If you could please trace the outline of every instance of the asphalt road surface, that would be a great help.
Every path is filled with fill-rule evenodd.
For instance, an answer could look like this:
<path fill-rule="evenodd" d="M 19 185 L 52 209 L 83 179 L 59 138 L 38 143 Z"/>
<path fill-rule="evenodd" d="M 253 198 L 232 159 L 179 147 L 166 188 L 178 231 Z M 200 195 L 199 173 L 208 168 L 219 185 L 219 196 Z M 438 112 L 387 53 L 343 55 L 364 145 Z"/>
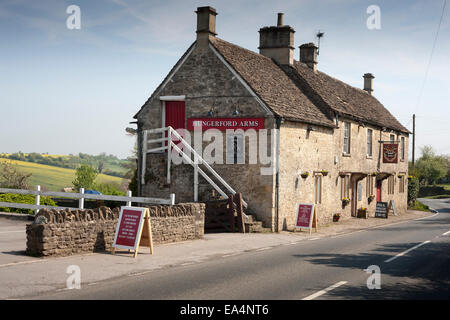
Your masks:
<path fill-rule="evenodd" d="M 420 220 L 415 220 L 334 237 L 307 241 L 214 260 L 110 280 L 91 285 L 82 285 L 80 290 L 75 289 L 49 293 L 30 298 L 43 299 L 218 299 L 230 300 L 241 299 L 367 299 L 450 299 L 450 199 L 422 201 L 438 211 L 436 215 Z M 370 266 L 378 266 L 380 270 L 380 289 L 369 289 L 366 282 L 376 287 L 376 275 L 365 271 Z"/>

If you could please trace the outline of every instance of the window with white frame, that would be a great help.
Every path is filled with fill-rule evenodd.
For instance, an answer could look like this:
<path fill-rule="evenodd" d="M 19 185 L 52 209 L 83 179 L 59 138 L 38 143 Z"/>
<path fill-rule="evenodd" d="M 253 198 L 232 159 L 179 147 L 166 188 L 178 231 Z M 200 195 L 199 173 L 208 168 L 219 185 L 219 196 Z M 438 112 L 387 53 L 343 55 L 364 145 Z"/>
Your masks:
<path fill-rule="evenodd" d="M 350 122 L 344 122 L 344 146 L 343 150 L 344 154 L 350 154 L 350 149 L 351 131 Z"/>
<path fill-rule="evenodd" d="M 403 161 L 405 160 L 405 137 L 401 137 L 400 152 L 402 162 Z"/>
<path fill-rule="evenodd" d="M 368 157 L 372 157 L 372 142 L 373 130 L 371 129 L 367 129 L 367 155 Z"/>

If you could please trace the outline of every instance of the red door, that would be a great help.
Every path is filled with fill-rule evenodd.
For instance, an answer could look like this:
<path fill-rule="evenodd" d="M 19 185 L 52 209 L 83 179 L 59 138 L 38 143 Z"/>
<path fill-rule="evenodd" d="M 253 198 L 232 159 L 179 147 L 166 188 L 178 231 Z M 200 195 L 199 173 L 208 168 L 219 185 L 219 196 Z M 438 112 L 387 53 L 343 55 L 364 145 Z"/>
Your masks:
<path fill-rule="evenodd" d="M 185 102 L 183 101 L 166 101 L 165 104 L 165 127 L 170 126 L 175 129 L 185 128 Z"/>
<path fill-rule="evenodd" d="M 185 129 L 185 101 L 165 101 L 165 127 L 171 126 L 172 128 L 176 130 L 181 128 Z M 177 143 L 178 139 L 173 139 L 173 142 Z M 166 135 L 167 138 L 167 132 Z"/>
<path fill-rule="evenodd" d="M 376 186 L 377 187 L 376 200 L 377 202 L 381 202 L 381 189 L 382 181 L 377 181 Z"/>

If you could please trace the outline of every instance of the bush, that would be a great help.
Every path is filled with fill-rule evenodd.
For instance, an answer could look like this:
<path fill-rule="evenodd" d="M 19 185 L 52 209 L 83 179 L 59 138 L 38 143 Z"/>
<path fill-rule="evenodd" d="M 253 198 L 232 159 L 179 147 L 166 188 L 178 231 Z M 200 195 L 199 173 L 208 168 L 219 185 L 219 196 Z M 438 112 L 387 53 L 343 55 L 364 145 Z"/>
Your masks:
<path fill-rule="evenodd" d="M 81 189 L 79 188 L 91 189 L 93 186 L 98 173 L 97 173 L 95 169 L 88 165 L 82 164 L 76 171 L 75 173 L 76 179 L 72 182 L 77 191 Z"/>
<path fill-rule="evenodd" d="M 100 192 L 105 195 L 115 195 L 119 196 L 126 195 L 126 193 L 122 190 L 121 189 L 119 185 L 110 183 L 98 183 L 93 185 L 94 190 L 96 190 Z"/>
<path fill-rule="evenodd" d="M 29 174 L 21 172 L 16 165 L 8 161 L 6 162 L 0 162 L 0 187 L 6 188 L 19 189 L 29 189 L 29 179 L 32 174 Z"/>
<path fill-rule="evenodd" d="M 424 197 L 440 195 L 445 195 L 450 194 L 450 191 L 441 186 L 421 186 L 418 193 L 418 197 Z"/>
<path fill-rule="evenodd" d="M 0 202 L 20 203 L 29 204 L 35 204 L 35 195 L 27 195 L 11 194 L 0 194 Z M 4 207 L 0 207 L 0 211 L 4 212 L 21 213 L 33 214 L 35 210 L 27 209 L 23 209 Z M 56 206 L 56 203 L 49 197 L 40 196 L 40 205 Z"/>
<path fill-rule="evenodd" d="M 419 190 L 419 179 L 416 177 L 412 177 L 414 178 L 409 179 L 408 188 L 408 205 L 413 206 L 418 196 Z"/>

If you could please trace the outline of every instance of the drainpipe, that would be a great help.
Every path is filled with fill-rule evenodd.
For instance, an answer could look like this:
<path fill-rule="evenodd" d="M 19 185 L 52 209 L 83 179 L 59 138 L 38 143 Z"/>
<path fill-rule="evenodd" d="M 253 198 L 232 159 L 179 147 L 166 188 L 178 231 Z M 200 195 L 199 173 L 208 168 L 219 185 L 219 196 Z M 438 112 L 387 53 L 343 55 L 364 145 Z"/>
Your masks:
<path fill-rule="evenodd" d="M 280 149 L 280 129 L 282 121 L 283 121 L 281 117 L 277 117 L 276 120 L 277 137 L 276 150 L 276 201 L 275 205 L 276 213 L 276 226 L 275 230 L 278 234 L 279 230 L 280 232 L 279 227 L 279 171 L 280 167 L 279 163 Z"/>
<path fill-rule="evenodd" d="M 142 152 L 142 139 L 143 141 L 142 132 L 142 124 L 139 122 L 137 122 L 137 146 L 138 152 L 137 156 L 138 160 L 137 167 L 137 189 L 138 195 L 136 196 L 142 197 L 142 181 L 141 177 L 142 173 L 142 163 L 143 159 Z"/>

